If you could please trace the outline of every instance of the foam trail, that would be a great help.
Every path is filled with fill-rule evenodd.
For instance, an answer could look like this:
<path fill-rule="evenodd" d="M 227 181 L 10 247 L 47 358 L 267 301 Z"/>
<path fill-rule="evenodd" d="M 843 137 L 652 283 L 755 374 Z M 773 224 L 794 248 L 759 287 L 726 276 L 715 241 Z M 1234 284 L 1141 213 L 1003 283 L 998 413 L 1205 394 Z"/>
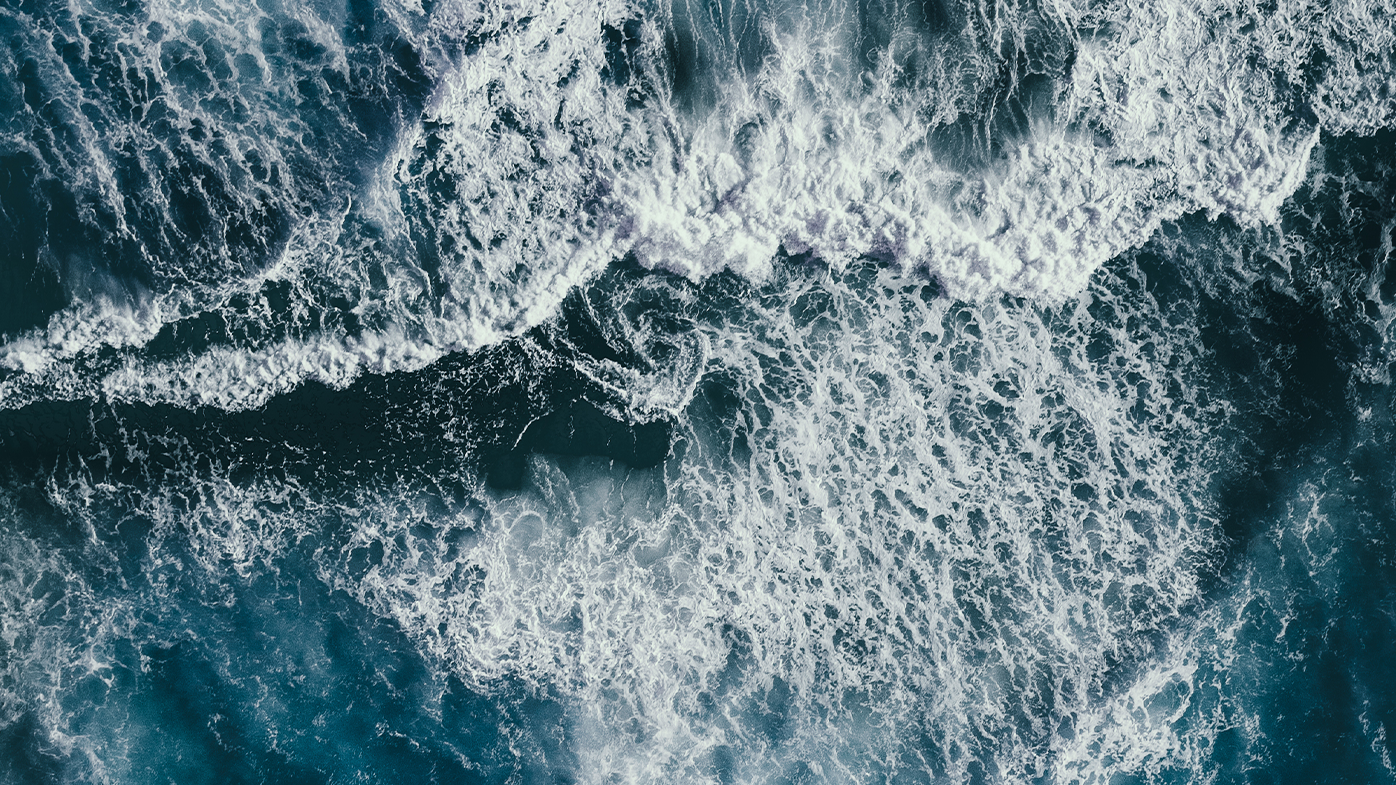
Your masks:
<path fill-rule="evenodd" d="M 1391 2 L 1130 4 L 525 2 L 306 6 L 180 2 L 3 9 L 0 234 L 15 241 L 0 281 L 31 281 L 41 303 L 0 316 L 0 745 L 0 780 L 82 782 L 394 779 L 717 783 L 846 782 L 1389 781 L 1396 650 L 1391 376 L 1396 297 Z"/>
<path fill-rule="evenodd" d="M 1319 131 L 1373 130 L 1383 124 L 1390 41 L 1378 9 L 1352 4 L 1327 15 L 1265 14 L 1219 4 L 1077 8 L 1055 4 L 984 16 L 969 5 L 932 20 L 898 8 L 881 27 L 835 2 L 802 9 L 756 6 L 713 16 L 715 27 L 667 7 L 538 4 L 383 8 L 373 16 L 391 47 L 369 45 L 339 13 L 292 15 L 258 9 L 246 20 L 214 8 L 151 7 L 146 25 L 92 16 L 141 56 L 133 64 L 193 135 L 144 139 L 129 119 L 132 84 L 105 98 L 83 70 L 55 70 L 56 107 L 97 100 L 108 136 L 129 134 L 152 193 L 186 187 L 171 159 L 214 170 L 221 185 L 142 213 L 133 190 L 114 181 L 125 155 L 96 141 L 102 129 L 73 120 L 78 142 L 61 161 L 95 215 L 111 215 L 122 243 L 99 261 L 79 263 L 49 237 L 73 304 L 0 346 L 5 405 L 131 389 L 123 365 L 177 378 L 198 372 L 147 355 L 158 338 L 192 322 L 223 321 L 229 347 L 209 355 L 280 377 L 256 391 L 211 389 L 155 396 L 244 409 L 309 379 L 347 380 L 355 373 L 417 367 L 426 358 L 494 344 L 546 321 L 567 294 L 628 253 L 645 265 L 700 279 L 728 269 L 762 281 L 779 253 L 811 254 L 836 268 L 868 255 L 929 275 L 954 298 L 984 299 L 1007 293 L 1056 303 L 1078 294 L 1101 263 L 1148 240 L 1161 224 L 1198 210 L 1251 225 L 1272 223 L 1302 178 Z M 377 363 L 362 358 L 360 332 L 402 337 L 414 348 Z M 362 86 L 365 104 L 316 103 L 341 83 Z M 176 52 L 208 46 L 213 29 L 228 43 L 175 65 Z M 76 367 L 84 377 L 116 372 L 110 383 L 71 386 Z M 378 59 L 368 72 L 349 67 L 350 52 Z M 318 122 L 326 161 L 305 135 Z M 1303 70 L 1321 48 L 1328 59 L 1318 73 Z M 14 17 L 34 37 L 45 29 L 38 20 Z M 106 39 L 62 28 L 100 50 Z"/>
<path fill-rule="evenodd" d="M 1197 572 L 1216 547 L 1197 493 L 1205 480 L 1173 474 L 1171 452 L 1201 435 L 1185 425 L 1165 436 L 1126 413 L 1133 406 L 1167 406 L 1128 384 L 1164 389 L 1155 369 L 1187 357 L 1186 340 L 1163 331 L 1115 349 L 1124 369 L 1057 353 L 1064 323 L 1089 334 L 1099 324 L 1083 310 L 1069 310 L 1051 327 L 1030 310 L 999 306 L 976 310 L 919 297 L 919 287 L 865 270 L 858 276 L 793 275 L 780 282 L 778 302 L 713 329 L 711 372 L 686 411 L 683 444 L 662 470 L 636 471 L 587 460 L 536 459 L 523 495 L 493 498 L 416 536 L 417 513 L 368 514 L 348 554 L 382 544 L 382 557 L 352 592 L 419 635 L 429 651 L 480 684 L 508 675 L 561 688 L 570 698 L 586 781 L 655 779 L 764 781 L 804 769 L 820 780 L 897 776 L 959 779 L 990 767 L 1011 781 L 1044 775 L 1054 763 L 1049 742 L 1068 728 L 1042 725 L 1047 715 L 1072 725 L 1092 707 L 1109 671 L 1154 652 L 1147 630 L 1162 630 L 1197 598 Z"/>
<path fill-rule="evenodd" d="M 422 473 L 356 477 L 346 486 L 279 473 L 304 458 L 294 444 L 249 468 L 236 455 L 199 447 L 188 425 L 119 434 L 110 452 L 45 473 L 44 496 L 126 581 L 87 590 L 96 609 L 177 605 L 181 610 L 151 631 L 75 629 L 52 618 L 32 624 L 34 641 L 68 634 L 75 643 L 15 663 L 58 663 L 63 678 L 25 676 L 7 705 L 95 762 L 155 754 L 132 733 L 108 731 L 85 710 L 34 711 L 45 685 L 75 677 L 93 640 L 114 669 L 125 640 L 149 641 L 154 679 L 178 662 L 250 658 L 267 672 L 302 674 L 257 693 L 260 716 L 280 728 L 305 720 L 282 707 L 307 701 L 337 729 L 335 645 L 314 620 L 281 635 L 308 644 L 201 654 L 193 629 L 222 642 L 316 596 L 344 597 L 334 612 L 387 620 L 402 637 L 382 667 L 400 675 L 392 657 L 422 656 L 430 695 L 462 690 L 507 701 L 546 695 L 560 707 L 543 725 L 509 725 L 525 741 L 556 733 L 572 757 L 538 753 L 581 781 L 883 781 L 1107 781 L 1115 777 L 1218 779 L 1285 758 L 1272 733 L 1293 734 L 1328 704 L 1287 679 L 1298 661 L 1333 670 L 1337 657 L 1314 602 L 1355 603 L 1363 547 L 1384 525 L 1320 460 L 1248 534 L 1215 484 L 1216 473 L 1246 466 L 1251 417 L 1286 409 L 1285 381 L 1269 385 L 1272 366 L 1304 355 L 1280 344 L 1255 367 L 1218 364 L 1228 341 L 1257 337 L 1267 294 L 1214 260 L 1225 246 L 1204 220 L 1152 246 L 1198 279 L 1165 279 L 1150 252 L 1112 264 L 1078 300 L 1054 309 L 1008 299 L 979 305 L 951 302 L 920 281 L 868 263 L 837 273 L 822 265 L 787 263 L 760 289 L 729 274 L 700 287 L 637 270 L 604 280 L 590 297 L 614 310 L 597 327 L 680 367 L 690 362 L 676 336 L 701 332 L 705 371 L 681 401 L 675 448 L 660 466 L 636 469 L 598 456 L 532 455 L 521 491 L 493 489 L 416 450 Z M 1350 718 L 1367 750 L 1338 770 L 1380 773 L 1385 723 L 1379 648 L 1354 660 L 1353 683 L 1369 707 Z M 252 704 L 246 675 L 229 664 L 207 678 Z M 322 762 L 319 741 L 298 737 L 284 747 L 296 762 Z M 37 547 L 15 547 L 22 565 L 60 563 Z M 1227 333 L 1211 306 L 1252 314 Z M 225 720 L 251 748 L 274 741 Z M 223 622 L 220 607 L 250 618 Z"/>
<path fill-rule="evenodd" d="M 643 471 L 596 458 L 533 457 L 522 493 L 477 489 L 452 502 L 402 481 L 337 496 L 284 480 L 244 481 L 235 455 L 209 463 L 175 433 L 120 442 L 187 456 L 153 489 L 76 476 L 49 491 L 63 507 L 101 532 L 111 506 L 149 524 L 141 570 L 150 580 L 239 585 L 273 573 L 303 543 L 314 543 L 313 575 L 399 627 L 438 667 L 486 694 L 509 682 L 560 696 L 582 780 L 762 781 L 802 773 L 824 781 L 873 778 L 959 779 L 992 769 L 1005 779 L 1032 779 L 1052 766 L 1051 742 L 1092 708 L 1112 671 L 1156 652 L 1149 631 L 1164 631 L 1198 596 L 1198 575 L 1214 551 L 1201 467 L 1177 472 L 1177 452 L 1204 453 L 1201 430 L 1166 398 L 1168 368 L 1197 362 L 1185 314 L 1173 323 L 1138 288 L 1138 270 L 1055 314 L 1011 302 L 972 307 L 929 295 L 924 285 L 866 265 L 837 276 L 820 267 L 791 268 L 761 296 L 730 300 L 724 283 L 697 295 L 682 281 L 611 282 L 615 301 L 684 303 L 707 345 L 707 372 L 684 404 L 680 442 L 664 465 Z M 666 325 L 633 314 L 621 318 L 638 345 L 663 345 Z M 1102 330 L 1119 340 L 1105 362 L 1088 358 L 1084 347 Z M 1125 313 L 1154 325 L 1130 339 L 1117 332 Z M 129 458 L 137 467 L 170 462 L 153 452 Z"/>

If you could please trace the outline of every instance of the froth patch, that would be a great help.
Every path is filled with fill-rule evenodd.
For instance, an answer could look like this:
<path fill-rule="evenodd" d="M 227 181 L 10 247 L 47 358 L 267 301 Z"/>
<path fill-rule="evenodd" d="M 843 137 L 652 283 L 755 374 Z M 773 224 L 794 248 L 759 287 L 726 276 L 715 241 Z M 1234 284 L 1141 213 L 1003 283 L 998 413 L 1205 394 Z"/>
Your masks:
<path fill-rule="evenodd" d="M 1001 140 L 1002 152 L 983 166 L 964 169 L 953 148 L 938 144 L 924 118 L 944 115 L 939 96 L 915 81 L 909 89 L 890 59 L 856 87 L 826 77 L 837 70 L 818 36 L 805 30 L 782 40 L 751 83 L 736 80 L 723 96 L 721 107 L 682 142 L 660 142 L 660 155 L 618 178 L 612 202 L 633 251 L 645 264 L 699 278 L 727 268 L 761 280 L 778 251 L 812 254 L 837 267 L 870 255 L 930 273 L 954 297 L 978 299 L 1006 293 L 1054 302 L 1075 295 L 1102 263 L 1145 242 L 1162 223 L 1194 211 L 1228 215 L 1244 225 L 1274 224 L 1281 205 L 1301 182 L 1320 126 L 1292 115 L 1283 105 L 1291 100 L 1276 75 L 1303 52 L 1278 53 L 1274 62 L 1250 58 L 1256 36 L 1275 35 L 1219 7 L 1166 8 L 1150 6 L 1099 10 L 1084 18 L 1058 20 L 1074 28 L 1111 21 L 1073 39 L 1076 55 L 1069 71 L 1056 77 L 1055 106 L 1017 137 Z"/>
<path fill-rule="evenodd" d="M 991 767 L 1007 779 L 1028 780 L 1071 767 L 1061 745 L 1094 729 L 1102 695 L 1114 700 L 1118 673 L 1154 661 L 1157 640 L 1199 596 L 1199 575 L 1216 547 L 1204 466 L 1181 463 L 1179 455 L 1205 455 L 1209 423 L 1225 411 L 1200 412 L 1167 397 L 1168 379 L 1200 361 L 1187 325 L 1158 312 L 1129 271 L 1054 315 L 1024 304 L 967 305 L 925 296 L 914 282 L 863 265 L 844 276 L 786 267 L 762 294 L 697 325 L 708 342 L 708 367 L 683 411 L 676 450 L 657 470 L 634 471 L 604 460 L 535 456 L 520 494 L 483 493 L 461 510 L 444 514 L 394 505 L 364 511 L 332 580 L 405 628 L 441 663 L 474 684 L 513 678 L 566 698 L 584 780 L 752 781 L 799 774 L 829 781 L 937 777 L 959 780 Z M 1163 754 L 1173 731 L 1166 721 L 1122 750 L 1131 762 Z M 1166 673 L 1121 699 L 1126 713 L 1162 688 Z M 1090 355 L 1093 341 L 1110 347 L 1104 357 Z"/>
<path fill-rule="evenodd" d="M 1081 293 L 1102 263 L 1144 243 L 1163 223 L 1198 210 L 1252 227 L 1273 222 L 1302 179 L 1319 132 L 1368 132 L 1386 121 L 1392 38 L 1377 7 L 1350 5 L 1319 15 L 1285 4 L 1272 16 L 1223 3 L 1108 5 L 1081 12 L 1058 6 L 1005 16 L 988 30 L 966 17 L 964 30 L 936 32 L 964 63 L 904 57 L 910 33 L 897 31 L 859 74 L 848 67 L 857 25 L 834 6 L 771 14 L 758 35 L 762 60 L 716 57 L 711 103 L 687 100 L 666 48 L 665 24 L 630 7 L 525 4 L 386 8 L 418 59 L 412 78 L 375 87 L 421 91 L 420 110 L 381 125 L 375 156 L 310 207 L 289 163 L 249 147 L 228 160 L 229 179 L 272 168 L 284 174 L 233 194 L 240 210 L 270 198 L 295 226 L 269 233 L 257 266 L 209 247 L 210 268 L 127 307 L 94 296 L 0 347 L 4 406 L 24 405 L 50 386 L 66 395 L 113 394 L 241 408 L 313 378 L 339 385 L 360 371 L 391 372 L 517 336 L 552 317 L 566 294 L 621 257 L 700 281 L 726 270 L 764 282 L 780 257 L 809 255 L 837 270 L 866 257 L 935 278 L 951 298 L 985 302 L 1003 294 L 1060 304 Z M 252 120 L 200 119 L 236 141 L 291 111 L 271 72 L 302 67 L 270 38 L 274 27 L 330 74 L 346 69 L 347 44 L 336 41 L 338 16 L 286 19 L 263 13 L 267 39 L 238 35 Z M 243 326 L 278 319 L 295 324 L 282 335 L 215 346 L 205 356 L 177 362 L 143 356 L 153 337 L 174 321 L 213 314 Z M 967 164 L 944 132 L 962 126 L 982 136 L 983 159 Z M 200 81 L 169 85 L 193 119 Z M 686 399 L 683 390 L 657 393 L 636 379 L 635 400 Z M 286 283 L 286 302 L 254 297 L 270 280 Z M 729 43 L 715 38 L 693 44 L 716 53 Z M 373 348 L 373 340 L 402 340 L 402 349 Z M 215 15 L 197 20 L 212 29 L 229 23 Z M 185 17 L 164 8 L 170 26 Z M 692 35 L 718 35 L 700 24 Z"/>

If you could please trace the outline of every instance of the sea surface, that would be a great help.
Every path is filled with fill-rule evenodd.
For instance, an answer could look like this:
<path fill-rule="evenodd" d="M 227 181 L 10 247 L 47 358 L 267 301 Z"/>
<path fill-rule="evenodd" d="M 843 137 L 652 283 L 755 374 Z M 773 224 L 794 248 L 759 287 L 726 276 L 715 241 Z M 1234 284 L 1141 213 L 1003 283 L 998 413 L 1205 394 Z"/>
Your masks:
<path fill-rule="evenodd" d="M 1396 0 L 0 0 L 0 784 L 616 783 L 1395 783 L 1396 666 Z"/>

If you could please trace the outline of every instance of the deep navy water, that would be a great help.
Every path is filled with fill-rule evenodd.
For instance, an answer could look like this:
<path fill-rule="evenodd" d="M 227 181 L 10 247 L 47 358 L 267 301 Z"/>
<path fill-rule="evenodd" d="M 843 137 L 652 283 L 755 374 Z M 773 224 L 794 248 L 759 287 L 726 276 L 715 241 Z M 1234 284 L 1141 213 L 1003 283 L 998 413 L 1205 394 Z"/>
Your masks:
<path fill-rule="evenodd" d="M 1390 0 L 1077 2 L 481 0 L 221 3 L 217 0 L 5 0 L 0 23 L 0 783 L 1394 783 L 1389 729 L 1396 716 L 1396 10 Z"/>

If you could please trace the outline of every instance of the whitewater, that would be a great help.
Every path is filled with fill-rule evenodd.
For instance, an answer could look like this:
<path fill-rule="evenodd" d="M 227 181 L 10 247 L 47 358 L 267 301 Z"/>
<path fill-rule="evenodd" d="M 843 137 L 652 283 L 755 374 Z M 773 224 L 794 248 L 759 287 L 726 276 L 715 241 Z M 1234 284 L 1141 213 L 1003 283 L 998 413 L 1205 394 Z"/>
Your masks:
<path fill-rule="evenodd" d="M 1396 6 L 1389 0 L 1210 2 L 440 0 L 430 1 L 13 0 L 0 7 L 0 707 L 0 782 L 911 783 L 1396 782 L 1387 725 L 1396 721 L 1396 435 L 1392 383 L 1396 313 Z"/>

